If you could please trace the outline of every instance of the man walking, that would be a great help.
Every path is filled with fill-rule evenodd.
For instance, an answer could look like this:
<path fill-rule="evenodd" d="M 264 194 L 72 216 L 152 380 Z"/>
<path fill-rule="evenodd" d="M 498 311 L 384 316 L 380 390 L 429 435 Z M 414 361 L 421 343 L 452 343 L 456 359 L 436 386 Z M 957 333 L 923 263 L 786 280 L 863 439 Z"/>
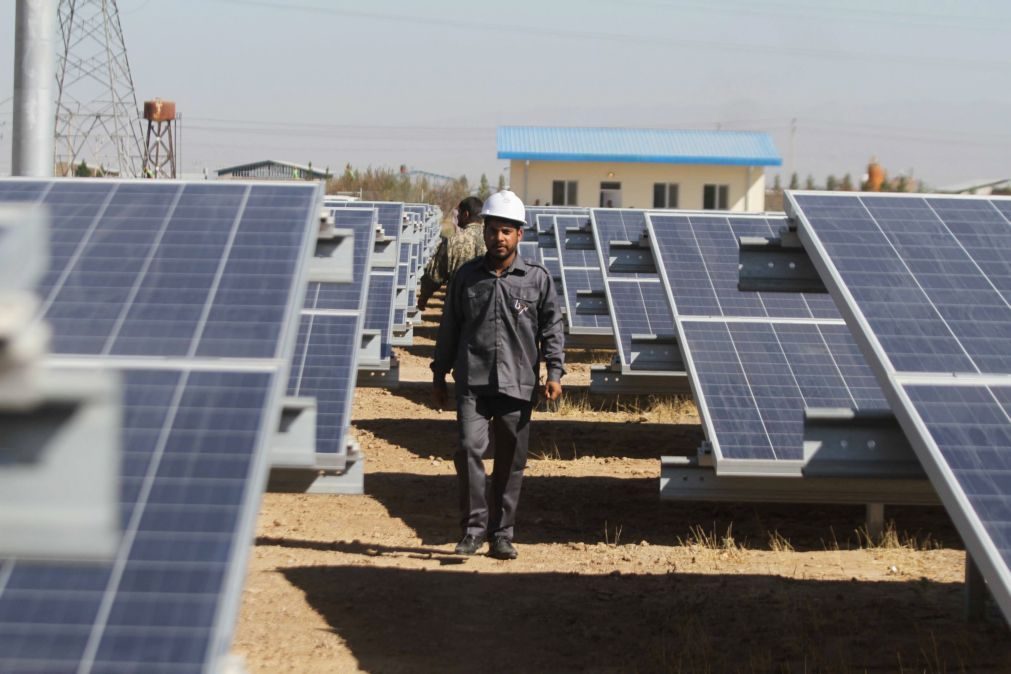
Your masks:
<path fill-rule="evenodd" d="M 461 201 L 457 209 L 457 229 L 450 237 L 442 239 L 433 257 L 429 260 L 421 279 L 417 302 L 418 311 L 424 311 L 430 298 L 441 286 L 450 282 L 453 276 L 463 264 L 485 253 L 486 247 L 484 241 L 481 219 L 482 201 L 476 197 L 470 196 Z"/>
<path fill-rule="evenodd" d="M 460 502 L 463 536 L 456 548 L 457 554 L 475 554 L 489 539 L 491 557 L 513 560 L 517 555 L 512 540 L 522 478 L 526 462 L 531 411 L 538 386 L 540 359 L 547 364 L 547 380 L 542 390 L 547 400 L 556 400 L 562 392 L 564 334 L 561 312 L 551 274 L 542 266 L 525 261 L 516 253 L 526 221 L 523 203 L 513 192 L 501 191 L 488 198 L 483 207 L 485 255 L 461 266 L 450 284 L 437 339 L 433 369 L 433 399 L 441 409 L 448 400 L 446 374 L 452 370 L 456 386 L 459 448 L 454 457 L 460 488 Z M 489 429 L 494 433 L 494 465 L 490 481 L 486 478 L 482 457 L 489 445 Z"/>

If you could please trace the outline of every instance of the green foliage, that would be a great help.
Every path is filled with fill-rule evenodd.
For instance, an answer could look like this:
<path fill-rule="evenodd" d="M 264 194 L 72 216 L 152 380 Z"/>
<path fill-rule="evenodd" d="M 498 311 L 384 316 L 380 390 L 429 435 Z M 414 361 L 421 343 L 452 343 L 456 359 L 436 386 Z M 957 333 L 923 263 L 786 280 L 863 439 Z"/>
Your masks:
<path fill-rule="evenodd" d="M 809 174 L 806 179 L 805 184 L 805 189 L 810 190 L 818 189 L 817 188 L 813 175 Z"/>
<path fill-rule="evenodd" d="M 831 174 L 826 178 L 825 189 L 830 191 L 834 191 L 838 189 L 838 181 L 834 175 Z"/>
<path fill-rule="evenodd" d="M 500 174 L 498 178 L 497 189 L 499 191 L 506 190 L 506 185 L 504 175 Z"/>
<path fill-rule="evenodd" d="M 415 202 L 436 204 L 446 213 L 450 213 L 462 199 L 469 195 L 470 191 L 465 175 L 445 184 L 434 184 L 425 177 L 413 182 L 407 175 L 389 169 L 368 167 L 364 171 L 358 170 L 347 164 L 343 173 L 338 177 L 332 177 L 327 182 L 327 194 L 344 193 L 360 195 L 363 200 Z"/>
<path fill-rule="evenodd" d="M 781 177 L 780 174 L 776 174 L 774 178 L 773 185 L 773 189 L 776 191 L 782 191 Z"/>
<path fill-rule="evenodd" d="M 80 164 L 76 168 L 74 172 L 75 177 L 91 177 L 92 173 L 91 169 L 87 165 L 85 160 L 82 160 Z"/>
<path fill-rule="evenodd" d="M 481 176 L 477 194 L 477 197 L 483 201 L 487 199 L 491 195 L 491 190 L 489 182 L 486 175 L 482 174 Z"/>
<path fill-rule="evenodd" d="M 797 172 L 793 172 L 789 184 L 789 189 L 794 190 L 799 190 L 800 184 Z"/>
<path fill-rule="evenodd" d="M 842 179 L 840 185 L 840 189 L 844 191 L 853 191 L 854 188 L 852 178 L 850 173 L 846 173 Z"/>
<path fill-rule="evenodd" d="M 895 192 L 910 192 L 910 182 L 907 176 L 901 175 L 897 177 L 894 183 L 893 188 Z"/>

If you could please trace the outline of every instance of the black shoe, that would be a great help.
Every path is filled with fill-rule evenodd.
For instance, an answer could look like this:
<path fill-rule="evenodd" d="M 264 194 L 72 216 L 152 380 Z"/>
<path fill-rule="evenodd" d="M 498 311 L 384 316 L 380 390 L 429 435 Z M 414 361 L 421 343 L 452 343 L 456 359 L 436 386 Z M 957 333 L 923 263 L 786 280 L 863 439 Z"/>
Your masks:
<path fill-rule="evenodd" d="M 492 540 L 490 547 L 489 555 L 495 559 L 506 560 L 516 559 L 518 555 L 517 551 L 514 547 L 509 539 L 504 537 L 499 537 Z"/>
<path fill-rule="evenodd" d="M 455 553 L 463 555 L 473 555 L 482 547 L 485 541 L 485 537 L 471 534 L 466 534 L 455 547 Z"/>

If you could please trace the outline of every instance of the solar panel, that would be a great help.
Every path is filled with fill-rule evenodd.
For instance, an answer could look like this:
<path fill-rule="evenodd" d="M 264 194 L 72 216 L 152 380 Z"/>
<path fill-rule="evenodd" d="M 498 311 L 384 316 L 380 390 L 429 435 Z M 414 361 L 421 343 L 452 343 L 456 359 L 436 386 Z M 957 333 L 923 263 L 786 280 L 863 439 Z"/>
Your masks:
<path fill-rule="evenodd" d="M 393 325 L 393 300 L 396 287 L 394 275 L 390 271 L 374 270 L 370 271 L 370 276 L 364 328 L 368 330 L 375 330 L 380 332 L 382 341 L 381 350 L 381 357 L 385 362 L 392 357 L 392 346 L 391 342 Z M 379 365 L 379 364 L 363 362 L 359 365 Z"/>
<path fill-rule="evenodd" d="M 678 373 L 680 361 L 676 345 L 667 345 L 651 356 L 648 363 L 639 357 L 641 350 L 633 345 L 634 338 L 651 336 L 672 342 L 675 335 L 674 321 L 670 304 L 653 264 L 653 255 L 649 248 L 632 248 L 626 258 L 634 260 L 631 266 L 620 267 L 619 253 L 615 242 L 638 244 L 647 233 L 645 212 L 625 209 L 592 209 L 591 214 L 592 230 L 600 268 L 603 275 L 606 297 L 622 370 L 626 373 L 635 370 Z"/>
<path fill-rule="evenodd" d="M 115 561 L 103 564 L 0 562 L 0 671 L 145 671 L 200 672 L 216 667 L 229 646 L 259 498 L 267 477 L 267 441 L 277 426 L 284 365 L 290 357 L 298 302 L 305 287 L 304 272 L 318 215 L 319 187 L 311 184 L 274 184 L 33 180 L 0 180 L 0 201 L 32 199 L 46 203 L 52 215 L 51 246 L 57 252 L 41 289 L 58 354 L 53 359 L 64 367 L 101 365 L 121 370 L 124 381 L 123 458 L 120 496 L 124 533 Z M 172 316 L 179 324 L 166 327 L 163 317 Z M 107 311 L 95 300 L 101 298 L 115 309 Z"/>
<path fill-rule="evenodd" d="M 677 213 L 650 213 L 646 216 L 651 243 L 681 336 L 681 352 L 692 379 L 693 390 L 716 461 L 717 473 L 747 471 L 752 474 L 798 473 L 803 467 L 804 409 L 820 407 L 883 411 L 888 406 L 828 294 L 738 291 L 739 237 L 775 237 L 787 223 L 785 216 Z"/>
<path fill-rule="evenodd" d="M 1011 506 L 1011 489 L 1002 478 L 1011 466 L 1011 418 L 1007 397 L 1011 386 L 1011 271 L 1011 200 L 1006 198 L 812 193 L 788 193 L 788 202 L 804 246 L 862 348 L 894 412 L 1006 617 L 1011 617 L 1011 548 L 1006 527 Z"/>
<path fill-rule="evenodd" d="M 733 472 L 735 462 L 769 462 L 766 473 L 799 472 L 800 466 L 775 467 L 774 462 L 803 461 L 804 410 L 808 408 L 888 409 L 872 373 L 860 356 L 844 325 L 836 323 L 782 323 L 762 321 L 707 321 L 681 320 L 684 337 L 683 352 L 696 383 L 695 395 L 720 472 Z"/>
<path fill-rule="evenodd" d="M 316 415 L 317 423 L 316 450 L 319 467 L 341 470 L 346 466 L 351 406 L 370 279 L 369 270 L 377 223 L 375 209 L 347 209 L 334 212 L 335 227 L 350 227 L 354 233 L 352 282 L 348 283 L 310 283 L 301 317 L 298 339 L 287 386 L 289 395 L 313 397 L 317 400 Z"/>
<path fill-rule="evenodd" d="M 670 310 L 669 302 L 659 281 L 633 279 L 633 280 L 612 280 L 608 285 L 608 300 L 612 310 L 614 323 L 622 365 L 631 368 L 636 368 L 635 364 L 637 351 L 633 346 L 633 337 L 650 335 L 667 338 L 673 338 L 675 334 L 674 320 Z"/>
<path fill-rule="evenodd" d="M 610 316 L 601 302 L 605 292 L 599 257 L 595 249 L 588 216 L 554 216 L 554 230 L 559 257 L 560 290 L 563 295 L 567 321 L 570 333 L 607 334 L 612 332 Z M 599 297 L 596 302 L 579 293 L 593 292 Z M 581 231 L 577 234 L 572 232 L 575 228 Z M 585 309 L 593 304 L 593 311 Z"/>
<path fill-rule="evenodd" d="M 739 238 L 744 237 L 775 237 L 787 223 L 785 216 L 710 215 L 698 214 L 685 215 L 649 213 L 647 223 L 657 256 L 663 261 L 660 271 L 671 290 L 678 315 L 786 318 L 841 318 L 830 295 L 813 293 L 753 292 L 739 290 Z"/>

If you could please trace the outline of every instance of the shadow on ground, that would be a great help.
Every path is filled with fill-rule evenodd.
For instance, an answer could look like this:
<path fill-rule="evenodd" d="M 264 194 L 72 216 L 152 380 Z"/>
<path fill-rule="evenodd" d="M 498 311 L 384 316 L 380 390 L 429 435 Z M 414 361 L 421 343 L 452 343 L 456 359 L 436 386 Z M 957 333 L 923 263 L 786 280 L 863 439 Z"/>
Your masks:
<path fill-rule="evenodd" d="M 650 459 L 658 459 L 665 455 L 693 455 L 704 437 L 697 424 L 660 424 L 575 421 L 549 417 L 535 419 L 532 425 L 529 449 L 531 457 L 576 460 L 582 457 Z M 451 458 L 457 447 L 457 425 L 455 420 L 443 419 L 360 419 L 353 422 L 354 427 L 367 431 L 391 444 L 423 457 L 436 456 L 445 459 Z M 419 404 L 426 404 L 430 391 L 419 388 L 409 395 Z"/>
<path fill-rule="evenodd" d="M 856 531 L 864 524 L 864 507 L 781 504 L 738 504 L 660 501 L 658 478 L 546 477 L 527 475 L 524 479 L 515 538 L 518 544 L 563 543 L 597 544 L 605 541 L 605 527 L 611 542 L 620 527 L 620 543 L 648 542 L 653 545 L 673 545 L 690 540 L 699 529 L 719 539 L 730 533 L 737 544 L 748 549 L 770 550 L 770 533 L 777 532 L 799 551 L 854 547 L 860 543 Z M 422 475 L 403 473 L 371 473 L 366 476 L 365 491 L 382 503 L 392 517 L 398 518 L 414 530 L 424 545 L 444 546 L 458 539 L 456 475 Z M 942 507 L 891 507 L 885 513 L 897 530 L 953 549 L 963 545 Z"/>
<path fill-rule="evenodd" d="M 962 585 L 927 582 L 856 582 L 794 580 L 771 576 L 720 576 L 673 573 L 665 575 L 586 575 L 547 573 L 467 573 L 445 570 L 409 570 L 377 567 L 315 566 L 280 570 L 348 646 L 364 671 L 376 672 L 655 672 L 737 672 L 950 671 L 995 672 L 1011 669 L 1011 646 L 1005 629 L 966 625 L 961 619 Z"/>

